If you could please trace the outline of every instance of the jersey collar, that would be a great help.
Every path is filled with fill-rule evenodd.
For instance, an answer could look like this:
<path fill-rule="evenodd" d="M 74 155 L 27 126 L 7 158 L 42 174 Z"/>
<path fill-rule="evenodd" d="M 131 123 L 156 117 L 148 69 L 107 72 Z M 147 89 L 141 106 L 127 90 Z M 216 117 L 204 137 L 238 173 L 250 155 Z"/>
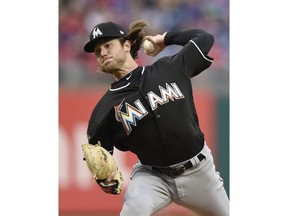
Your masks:
<path fill-rule="evenodd" d="M 108 90 L 113 91 L 117 91 L 125 88 L 129 86 L 136 78 L 135 74 L 140 73 L 141 73 L 141 76 L 144 73 L 145 67 L 141 66 L 139 66 L 128 74 L 119 80 L 116 81 L 111 84 L 111 88 Z"/>

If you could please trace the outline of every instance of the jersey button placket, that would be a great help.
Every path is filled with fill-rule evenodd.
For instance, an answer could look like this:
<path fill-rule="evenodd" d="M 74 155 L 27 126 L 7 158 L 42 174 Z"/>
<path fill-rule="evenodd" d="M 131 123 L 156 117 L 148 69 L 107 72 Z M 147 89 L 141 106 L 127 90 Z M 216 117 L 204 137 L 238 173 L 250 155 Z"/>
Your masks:
<path fill-rule="evenodd" d="M 167 137 L 164 131 L 163 130 L 162 126 L 161 125 L 160 119 L 161 115 L 157 113 L 156 109 L 154 112 L 154 114 L 157 120 L 158 124 L 159 127 L 160 125 L 160 128 L 159 128 L 161 132 L 163 140 L 164 141 Z"/>

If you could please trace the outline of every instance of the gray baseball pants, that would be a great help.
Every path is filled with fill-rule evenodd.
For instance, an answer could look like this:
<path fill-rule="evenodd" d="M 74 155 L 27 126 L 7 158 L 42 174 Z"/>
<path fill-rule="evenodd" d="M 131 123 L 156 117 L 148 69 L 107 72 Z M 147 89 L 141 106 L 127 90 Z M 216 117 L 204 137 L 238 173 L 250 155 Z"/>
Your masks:
<path fill-rule="evenodd" d="M 172 178 L 166 175 L 154 170 L 149 166 L 143 165 L 139 162 L 134 166 L 131 175 L 131 181 L 124 196 L 124 203 L 121 211 L 120 216 L 149 216 L 159 211 L 173 202 L 188 209 L 190 209 L 201 216 L 229 216 L 229 200 L 223 185 L 223 181 L 218 172 L 216 172 L 213 157 L 209 148 L 206 144 L 201 152 L 206 158 L 200 162 L 196 157 L 190 159 L 193 165 L 193 168 L 187 170 L 176 178 Z"/>

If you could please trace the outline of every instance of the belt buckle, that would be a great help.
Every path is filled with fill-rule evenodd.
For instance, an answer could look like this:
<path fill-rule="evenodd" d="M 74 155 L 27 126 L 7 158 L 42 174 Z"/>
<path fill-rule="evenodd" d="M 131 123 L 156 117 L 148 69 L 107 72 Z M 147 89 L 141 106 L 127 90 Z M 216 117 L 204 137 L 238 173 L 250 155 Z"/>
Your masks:
<path fill-rule="evenodd" d="M 174 178 L 178 176 L 183 173 L 186 169 L 184 165 L 181 165 L 175 168 L 176 169 L 169 170 L 169 175 Z"/>

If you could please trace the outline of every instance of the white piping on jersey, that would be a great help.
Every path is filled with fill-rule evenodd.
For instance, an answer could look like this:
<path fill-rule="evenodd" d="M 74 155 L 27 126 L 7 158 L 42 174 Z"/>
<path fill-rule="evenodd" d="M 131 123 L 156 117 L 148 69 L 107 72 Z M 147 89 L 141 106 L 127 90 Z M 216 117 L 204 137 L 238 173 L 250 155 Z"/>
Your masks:
<path fill-rule="evenodd" d="M 108 89 L 111 91 L 115 91 L 128 87 L 130 85 L 130 81 L 129 83 L 121 87 L 113 89 L 112 88 Z M 145 67 L 143 67 L 141 74 L 143 74 L 145 69 Z M 127 80 L 132 76 L 132 72 L 128 79 L 126 77 Z"/>
<path fill-rule="evenodd" d="M 205 59 L 208 61 L 213 62 L 213 60 L 208 59 L 202 52 L 195 42 L 192 40 L 189 41 L 192 42 L 196 47 L 200 53 L 203 57 Z"/>
<path fill-rule="evenodd" d="M 113 89 L 111 88 L 108 90 L 112 91 L 115 91 L 125 88 L 130 85 L 130 82 L 124 86 L 117 88 Z"/>

